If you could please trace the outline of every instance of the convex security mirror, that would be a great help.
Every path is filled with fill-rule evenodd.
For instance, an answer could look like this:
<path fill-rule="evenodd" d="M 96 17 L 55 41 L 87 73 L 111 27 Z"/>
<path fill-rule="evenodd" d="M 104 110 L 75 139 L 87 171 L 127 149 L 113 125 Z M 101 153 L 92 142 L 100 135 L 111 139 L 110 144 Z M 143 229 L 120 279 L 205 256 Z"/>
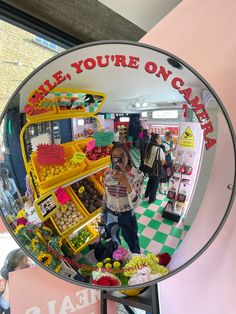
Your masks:
<path fill-rule="evenodd" d="M 164 279 L 180 270 L 195 259 L 212 241 L 223 224 L 230 210 L 234 193 L 235 167 L 235 137 L 225 109 L 215 93 L 205 80 L 189 66 L 171 54 L 153 47 L 135 43 L 134 42 L 100 42 L 76 47 L 56 56 L 37 69 L 24 81 L 11 98 L 1 118 L 1 167 L 0 171 L 1 197 L 0 201 L 1 215 L 10 232 L 20 246 L 28 253 L 31 258 L 45 269 L 65 280 L 95 288 L 121 290 L 137 288 L 141 290 L 146 286 Z M 142 156 L 143 130 L 148 130 L 150 134 L 159 134 L 159 140 L 151 145 L 162 149 L 165 176 L 145 177 L 139 169 Z"/>

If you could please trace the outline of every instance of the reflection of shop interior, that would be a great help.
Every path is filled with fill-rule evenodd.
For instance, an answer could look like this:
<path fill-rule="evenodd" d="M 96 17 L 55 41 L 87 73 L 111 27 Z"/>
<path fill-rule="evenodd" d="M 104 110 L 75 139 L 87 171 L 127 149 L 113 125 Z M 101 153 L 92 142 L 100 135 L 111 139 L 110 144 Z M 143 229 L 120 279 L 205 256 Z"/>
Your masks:
<path fill-rule="evenodd" d="M 155 111 L 148 111 L 144 118 L 138 113 L 123 113 L 119 114 L 105 113 L 99 113 L 100 127 L 93 112 L 87 117 L 69 118 L 70 112 L 63 108 L 59 108 L 58 115 L 58 120 L 32 123 L 25 128 L 21 135 L 22 152 L 25 160 L 27 173 L 27 197 L 36 199 L 34 205 L 25 203 L 24 210 L 19 212 L 15 218 L 12 214 L 7 216 L 7 220 L 14 229 L 17 236 L 29 249 L 36 258 L 52 269 L 64 275 L 74 273 L 71 267 L 54 256 L 52 262 L 47 251 L 47 244 L 62 255 L 71 257 L 82 263 L 97 263 L 94 259 L 94 251 L 89 249 L 91 244 L 99 240 L 98 223 L 100 219 L 103 192 L 103 181 L 104 171 L 110 164 L 110 154 L 113 132 L 118 128 L 120 141 L 128 147 L 137 167 L 139 167 L 139 137 L 141 128 L 148 128 L 150 132 L 158 133 L 163 137 L 166 130 L 173 130 L 174 137 L 173 141 L 177 148 L 174 158 L 179 167 L 175 169 L 174 178 L 170 180 L 170 185 L 164 184 L 164 191 L 158 192 L 156 201 L 150 205 L 144 198 L 136 210 L 141 251 L 146 255 L 150 252 L 156 254 L 166 252 L 172 255 L 181 243 L 191 224 L 195 213 L 191 213 L 189 206 L 196 183 L 201 153 L 201 137 L 199 133 L 200 126 L 196 122 L 191 110 L 187 110 L 187 116 L 183 115 L 182 109 L 170 109 L 170 119 L 165 115 L 164 110 L 159 110 L 161 117 L 157 117 Z M 24 235 L 28 232 L 25 222 L 35 224 L 36 231 L 26 239 Z M 65 159 L 59 166 L 56 162 L 62 152 Z M 184 173 L 187 166 L 194 170 L 189 173 Z M 19 140 L 15 134 L 7 134 L 15 137 L 15 141 Z M 122 246 L 128 246 L 122 239 Z M 83 110 L 92 110 L 89 106 Z M 5 125 L 10 125 L 6 118 Z M 25 119 L 20 127 L 25 126 Z M 30 195 L 29 185 L 33 191 Z M 12 159 L 13 167 L 17 166 Z M 9 131 L 6 126 L 5 133 Z M 172 216 L 167 215 L 171 211 Z"/>
<path fill-rule="evenodd" d="M 167 204 L 168 198 L 163 193 L 158 193 L 156 201 L 152 204 L 148 204 L 147 200 L 144 199 L 144 195 L 142 201 L 136 210 L 136 214 L 138 225 L 139 238 L 141 250 L 145 255 L 151 252 L 155 254 L 167 252 L 171 255 L 173 255 L 175 251 L 182 242 L 186 234 L 191 227 L 183 222 L 176 222 L 162 217 L 163 211 Z M 82 265 L 84 263 L 92 264 L 96 262 L 93 251 L 89 251 L 89 248 L 87 247 L 78 254 L 77 257 Z M 131 155 L 134 161 L 136 166 L 139 166 L 140 161 L 139 152 L 137 149 L 131 149 Z M 127 248 L 127 244 L 122 239 L 122 245 Z M 145 187 L 147 183 L 147 179 L 145 179 Z"/>

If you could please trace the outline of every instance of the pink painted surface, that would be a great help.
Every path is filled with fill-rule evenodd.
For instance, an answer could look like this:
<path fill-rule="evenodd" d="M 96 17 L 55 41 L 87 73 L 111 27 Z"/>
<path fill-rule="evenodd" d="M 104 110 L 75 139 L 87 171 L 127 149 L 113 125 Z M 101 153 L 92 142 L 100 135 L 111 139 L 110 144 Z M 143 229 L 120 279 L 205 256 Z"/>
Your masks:
<path fill-rule="evenodd" d="M 13 272 L 10 275 L 10 292 L 11 314 L 59 314 L 76 313 L 85 314 L 100 313 L 100 293 L 98 290 L 90 289 L 71 284 L 55 277 L 39 267 L 36 266 L 31 268 Z M 116 314 L 116 306 L 114 302 L 109 302 L 109 314 Z"/>
<path fill-rule="evenodd" d="M 235 128 L 236 124 L 236 108 L 235 104 L 236 94 L 235 84 L 236 80 L 236 66 L 235 62 L 236 40 L 234 33 L 236 26 L 235 14 L 236 10 L 236 0 L 228 0 L 224 3 L 220 0 L 201 0 L 197 1 L 191 0 L 183 0 L 176 8 L 144 37 L 141 42 L 153 45 L 168 51 L 181 58 L 198 71 L 212 86 L 224 104 Z M 236 305 L 235 291 L 236 287 L 236 272 L 235 265 L 236 253 L 235 249 L 236 237 L 235 223 L 236 219 L 236 203 L 235 201 L 230 216 L 218 237 L 203 255 L 183 271 L 171 278 L 160 283 L 161 304 L 162 314 L 190 314 L 208 314 L 235 313 Z M 212 234 L 223 215 L 229 193 L 228 189 L 222 190 L 215 182 L 221 182 L 225 186 L 230 183 L 227 179 L 232 178 L 229 167 L 223 166 L 232 163 L 233 150 L 230 142 L 227 138 L 227 127 L 222 118 L 219 117 L 219 128 L 220 132 L 217 141 L 225 145 L 225 151 L 216 150 L 212 174 L 208 183 L 207 190 L 199 211 L 190 230 L 172 260 L 171 267 L 175 268 L 198 251 L 205 241 Z M 220 205 L 216 212 L 215 201 Z"/>

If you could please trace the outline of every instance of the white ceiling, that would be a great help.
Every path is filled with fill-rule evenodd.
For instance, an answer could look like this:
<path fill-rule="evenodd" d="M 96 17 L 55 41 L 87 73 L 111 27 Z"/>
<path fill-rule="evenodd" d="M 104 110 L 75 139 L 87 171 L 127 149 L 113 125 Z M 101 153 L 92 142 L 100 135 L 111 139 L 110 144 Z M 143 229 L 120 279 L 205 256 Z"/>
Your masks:
<path fill-rule="evenodd" d="M 165 16 L 183 0 L 97 0 L 130 21 L 138 26 L 147 32 L 153 27 Z"/>

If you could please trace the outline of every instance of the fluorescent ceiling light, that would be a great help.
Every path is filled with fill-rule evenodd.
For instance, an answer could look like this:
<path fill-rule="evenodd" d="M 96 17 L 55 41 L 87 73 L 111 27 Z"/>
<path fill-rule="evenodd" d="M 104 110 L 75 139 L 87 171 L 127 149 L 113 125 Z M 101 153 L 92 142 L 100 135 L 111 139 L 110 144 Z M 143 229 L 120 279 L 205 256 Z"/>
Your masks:
<path fill-rule="evenodd" d="M 130 120 L 130 118 L 128 117 L 121 117 L 120 120 L 120 122 L 129 122 Z"/>
<path fill-rule="evenodd" d="M 146 118 L 147 116 L 147 111 L 145 112 L 144 110 L 141 114 L 141 116 Z"/>
<path fill-rule="evenodd" d="M 152 116 L 152 118 L 157 119 L 177 119 L 178 117 L 178 110 L 160 110 L 156 111 L 153 111 Z"/>

